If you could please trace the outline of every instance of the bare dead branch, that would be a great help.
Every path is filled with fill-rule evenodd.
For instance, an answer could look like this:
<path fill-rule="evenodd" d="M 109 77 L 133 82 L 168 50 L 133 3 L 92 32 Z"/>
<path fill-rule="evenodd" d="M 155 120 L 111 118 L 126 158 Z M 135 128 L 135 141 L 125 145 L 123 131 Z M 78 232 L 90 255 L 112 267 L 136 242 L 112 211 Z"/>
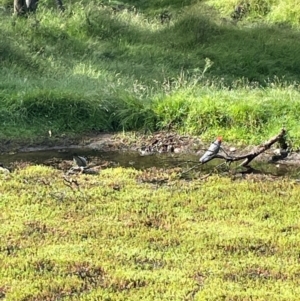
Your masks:
<path fill-rule="evenodd" d="M 286 142 L 286 135 L 287 131 L 283 128 L 277 135 L 271 138 L 267 141 L 258 146 L 254 147 L 254 149 L 250 152 L 246 154 L 238 156 L 231 156 L 229 155 L 222 149 L 225 154 L 219 154 L 215 155 L 212 159 L 217 158 L 225 160 L 226 161 L 220 164 L 215 167 L 216 169 L 221 166 L 225 164 L 237 161 L 244 160 L 239 166 L 245 167 L 247 169 L 246 172 L 249 173 L 258 172 L 253 168 L 252 167 L 248 165 L 251 161 L 271 147 L 274 143 L 278 142 L 280 146 L 281 149 L 285 149 L 286 150 L 288 146 Z M 190 172 L 198 167 L 203 164 L 200 162 L 189 161 L 191 160 L 184 162 L 185 163 L 189 162 L 196 163 L 196 164 L 181 173 L 181 177 L 186 174 Z M 211 174 L 210 172 L 209 175 Z"/>
<path fill-rule="evenodd" d="M 250 153 L 244 155 L 238 156 L 234 156 L 236 157 L 225 155 L 221 155 L 219 154 L 214 157 L 226 160 L 228 162 L 232 162 L 237 161 L 244 160 L 239 166 L 247 167 L 251 161 L 259 155 L 261 154 L 271 147 L 276 142 L 285 140 L 286 131 L 283 127 L 283 129 L 281 129 L 280 133 L 275 136 L 271 138 L 267 141 L 260 145 L 255 147 Z"/>

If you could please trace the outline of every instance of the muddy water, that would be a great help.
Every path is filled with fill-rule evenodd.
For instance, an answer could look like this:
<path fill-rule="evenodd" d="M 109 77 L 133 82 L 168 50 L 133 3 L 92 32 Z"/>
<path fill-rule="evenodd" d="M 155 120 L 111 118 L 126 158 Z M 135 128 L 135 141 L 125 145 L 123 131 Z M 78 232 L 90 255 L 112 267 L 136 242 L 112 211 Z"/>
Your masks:
<path fill-rule="evenodd" d="M 45 150 L 39 151 L 21 152 L 13 154 L 0 155 L 0 162 L 4 164 L 4 166 L 10 166 L 18 162 L 28 162 L 38 164 L 52 165 L 51 162 L 56 161 L 71 161 L 74 153 L 84 156 L 88 159 L 89 164 L 101 164 L 105 162 L 111 162 L 110 166 L 132 167 L 138 169 L 144 169 L 152 167 L 164 168 L 181 167 L 184 169 L 188 169 L 198 164 L 199 156 L 191 154 L 171 154 L 167 153 L 163 154 L 154 154 L 145 156 L 141 156 L 138 152 L 114 152 L 104 152 L 88 149 L 72 149 L 54 150 Z M 267 174 L 278 176 L 290 176 L 297 179 L 300 175 L 300 167 L 284 164 L 285 163 L 278 164 L 263 162 L 254 162 L 250 165 L 256 170 L 256 173 Z M 215 159 L 206 164 L 196 168 L 204 173 L 212 171 L 217 166 L 223 162 L 222 160 Z M 230 168 L 231 170 L 237 167 L 238 163 L 236 164 L 232 164 Z M 226 170 L 227 166 L 222 166 L 221 169 Z"/>
<path fill-rule="evenodd" d="M 13 162 L 21 161 L 25 162 L 29 162 L 37 164 L 44 164 L 49 165 L 50 160 L 71 160 L 74 153 L 87 158 L 90 165 L 91 164 L 98 164 L 105 161 L 112 162 L 114 166 L 131 167 L 138 169 L 144 169 L 154 167 L 170 168 L 176 166 L 189 167 L 198 163 L 199 156 L 182 154 L 183 155 L 167 154 L 155 154 L 142 156 L 137 152 L 130 151 L 122 152 L 115 151 L 105 152 L 87 149 L 71 149 L 57 150 L 22 152 L 14 154 L 6 154 L 0 156 L 0 162 L 7 166 L 8 166 Z"/>

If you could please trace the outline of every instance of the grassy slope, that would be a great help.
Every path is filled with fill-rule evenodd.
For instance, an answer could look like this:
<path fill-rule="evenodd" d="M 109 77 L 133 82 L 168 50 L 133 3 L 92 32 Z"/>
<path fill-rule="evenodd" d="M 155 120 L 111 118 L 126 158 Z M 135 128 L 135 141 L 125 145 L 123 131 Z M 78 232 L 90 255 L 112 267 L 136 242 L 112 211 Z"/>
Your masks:
<path fill-rule="evenodd" d="M 283 124 L 289 128 L 294 146 L 299 146 L 299 121 L 295 113 L 299 105 L 299 91 L 298 84 L 300 65 L 300 43 L 297 17 L 291 18 L 286 8 L 281 10 L 282 1 L 271 1 L 263 17 L 259 2 L 251 1 L 253 9 L 243 21 L 234 26 L 229 18 L 234 4 L 230 1 L 182 1 L 124 1 L 125 8 L 116 2 L 108 2 L 104 7 L 97 2 L 76 2 L 72 7 L 66 2 L 67 11 L 61 16 L 51 9 L 51 3 L 41 1 L 37 16 L 38 24 L 33 16 L 27 19 L 13 19 L 8 1 L 2 0 L 0 44 L 1 69 L 0 74 L 0 98 L 1 136 L 21 136 L 47 135 L 49 129 L 56 134 L 95 130 L 99 131 L 147 129 L 154 130 L 172 124 L 177 130 L 199 135 L 211 139 L 218 131 L 229 140 L 241 140 L 245 142 L 256 142 L 277 131 Z M 170 25 L 160 24 L 158 16 L 165 9 L 172 14 Z M 286 5 L 295 11 L 294 1 L 287 1 Z M 116 14 L 111 7 L 121 8 Z"/>
<path fill-rule="evenodd" d="M 137 171 L 119 168 L 103 170 L 99 176 L 80 175 L 77 179 L 81 189 L 75 191 L 63 184 L 62 171 L 39 166 L 22 168 L 7 176 L 0 174 L 0 263 L 0 299 L 25 301 L 54 300 L 299 300 L 299 185 L 286 180 L 271 182 L 237 181 L 213 176 L 204 181 L 196 180 L 189 182 L 178 180 L 172 171 Z M 53 3 L 42 1 L 37 17 L 41 21 L 37 27 L 34 18 L 13 20 L 7 8 L 11 1 L 0 0 L 1 11 L 0 52 L 0 108 L 1 136 L 22 137 L 47 134 L 50 128 L 54 135 L 73 131 L 155 128 L 156 122 L 160 128 L 171 124 L 179 130 L 210 138 L 221 131 L 226 139 L 253 143 L 275 132 L 284 124 L 289 127 L 294 145 L 299 144 L 299 94 L 297 70 L 299 47 L 298 20 L 289 18 L 282 1 L 272 1 L 274 8 L 264 18 L 270 22 L 289 21 L 279 26 L 251 23 L 256 14 L 237 27 L 220 18 L 228 15 L 234 3 L 227 1 L 210 1 L 206 3 L 194 1 L 127 1 L 129 7 L 134 4 L 138 9 L 138 14 L 122 11 L 116 14 L 92 1 L 86 6 L 78 2 L 62 16 L 48 10 Z M 161 25 L 155 16 L 164 9 L 172 11 L 173 15 L 170 26 Z M 146 182 L 166 180 L 166 185 L 156 186 Z M 290 0 L 284 3 L 296 10 Z M 206 4 L 215 5 L 219 10 L 211 9 Z M 246 79 L 259 81 L 262 87 Z"/>
<path fill-rule="evenodd" d="M 1 192 L 0 292 L 6 296 L 6 300 L 30 301 L 39 300 L 181 300 L 299 300 L 299 249 L 300 245 L 299 226 L 299 185 L 283 180 L 273 182 L 237 181 L 213 176 L 205 180 L 183 181 L 177 179 L 175 171 L 139 171 L 119 168 L 103 170 L 99 176 L 82 175 L 77 177 L 80 189 L 72 189 L 64 185 L 61 171 L 39 166 L 19 170 L 7 177 L 0 174 Z M 166 180 L 164 185 L 149 184 L 156 180 Z"/>

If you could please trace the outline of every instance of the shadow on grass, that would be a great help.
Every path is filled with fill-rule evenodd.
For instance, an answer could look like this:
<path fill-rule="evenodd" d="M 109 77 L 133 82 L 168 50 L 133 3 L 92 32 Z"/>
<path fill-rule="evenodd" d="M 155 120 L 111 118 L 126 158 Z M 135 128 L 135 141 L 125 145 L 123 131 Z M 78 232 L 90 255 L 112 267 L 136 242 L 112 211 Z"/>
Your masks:
<path fill-rule="evenodd" d="M 65 27 L 59 28 L 46 27 L 42 24 L 35 29 L 20 29 L 3 32 L 3 36 L 14 36 L 3 40 L 0 57 L 7 64 L 18 64 L 28 71 L 38 70 L 42 65 L 42 72 L 51 73 L 51 57 L 62 67 L 60 71 L 65 72 L 64 68 L 68 69 L 79 63 L 87 63 L 92 62 L 95 68 L 104 69 L 114 73 L 120 73 L 125 76 L 141 79 L 148 83 L 154 80 L 163 80 L 164 76 L 175 76 L 181 69 L 189 71 L 203 69 L 206 56 L 213 61 L 214 65 L 209 72 L 210 76 L 223 78 L 228 82 L 244 77 L 252 81 L 257 81 L 262 84 L 269 78 L 277 77 L 292 81 L 299 79 L 300 60 L 298 55 L 300 51 L 299 32 L 288 28 L 283 28 L 273 25 L 254 24 L 241 26 L 236 26 L 229 24 L 221 24 L 216 18 L 216 13 L 209 9 L 213 18 L 198 11 L 184 13 L 170 25 L 161 25 L 153 20 L 154 31 L 149 23 L 144 21 L 143 28 L 130 20 L 135 17 L 133 13 L 125 20 L 109 11 L 99 8 L 93 12 L 88 14 L 75 30 L 74 25 L 67 17 L 60 21 L 68 23 Z M 27 26 L 22 19 L 22 26 Z"/>

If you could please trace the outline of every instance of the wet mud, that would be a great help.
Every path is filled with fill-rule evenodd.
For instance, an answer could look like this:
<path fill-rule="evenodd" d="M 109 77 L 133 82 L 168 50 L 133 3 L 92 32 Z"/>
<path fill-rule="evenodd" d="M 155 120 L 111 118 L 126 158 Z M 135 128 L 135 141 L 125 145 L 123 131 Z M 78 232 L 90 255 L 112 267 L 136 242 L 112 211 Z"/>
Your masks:
<path fill-rule="evenodd" d="M 258 178 L 262 175 L 275 176 L 289 176 L 297 179 L 300 174 L 300 153 L 292 153 L 282 160 L 276 160 L 275 162 L 271 160 L 274 155 L 274 150 L 269 150 L 258 157 L 251 163 L 251 169 L 244 169 L 238 168 L 238 162 L 229 166 L 222 164 L 223 160 L 215 159 L 207 164 L 200 165 L 198 161 L 200 156 L 208 147 L 208 143 L 202 143 L 200 139 L 196 137 L 184 136 L 173 133 L 165 133 L 162 132 L 151 135 L 123 134 L 105 134 L 73 138 L 64 138 L 52 140 L 50 138 L 34 143 L 29 143 L 26 141 L 1 142 L 1 151 L 0 162 L 12 170 L 23 165 L 34 164 L 41 164 L 54 167 L 65 171 L 73 166 L 73 154 L 76 153 L 87 158 L 89 165 L 99 170 L 108 167 L 122 166 L 123 167 L 130 167 L 138 169 L 159 168 L 169 169 L 177 167 L 187 171 L 191 169 L 202 174 L 208 173 L 213 171 L 223 174 L 234 175 L 234 177 L 249 174 Z M 251 150 L 251 146 L 239 149 L 231 145 L 224 143 L 223 148 L 234 156 L 242 153 L 246 153 Z"/>

